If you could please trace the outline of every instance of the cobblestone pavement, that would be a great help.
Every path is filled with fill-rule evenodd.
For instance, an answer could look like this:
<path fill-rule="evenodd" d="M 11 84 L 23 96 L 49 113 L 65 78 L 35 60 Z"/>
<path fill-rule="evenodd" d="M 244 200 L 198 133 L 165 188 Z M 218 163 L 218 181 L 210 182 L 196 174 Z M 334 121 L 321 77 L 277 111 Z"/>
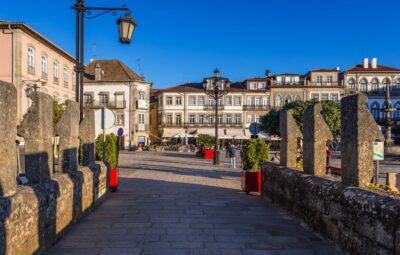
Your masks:
<path fill-rule="evenodd" d="M 142 152 L 138 153 L 124 153 L 120 155 L 120 190 L 112 194 L 97 209 L 74 226 L 47 254 L 68 255 L 80 254 L 87 255 L 125 254 L 146 255 L 150 254 L 171 255 L 185 254 L 190 255 L 241 255 L 320 254 L 342 254 L 334 245 L 323 240 L 297 223 L 285 214 L 275 209 L 265 200 L 259 197 L 246 195 L 240 192 L 240 170 L 228 168 L 227 159 L 223 159 L 223 166 L 218 168 L 212 167 L 212 162 L 196 158 L 191 154 L 168 152 Z"/>

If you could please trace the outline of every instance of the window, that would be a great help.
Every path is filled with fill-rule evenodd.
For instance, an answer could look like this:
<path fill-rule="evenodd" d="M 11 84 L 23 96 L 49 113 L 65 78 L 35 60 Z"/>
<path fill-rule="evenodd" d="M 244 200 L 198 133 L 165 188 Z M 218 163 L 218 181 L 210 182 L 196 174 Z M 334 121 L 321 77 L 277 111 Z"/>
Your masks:
<path fill-rule="evenodd" d="M 269 106 L 269 96 L 264 96 L 263 99 L 263 105 L 265 106 Z"/>
<path fill-rule="evenodd" d="M 176 96 L 176 105 L 182 105 L 182 97 L 178 96 L 177 98 Z"/>
<path fill-rule="evenodd" d="M 311 99 L 314 100 L 320 101 L 319 100 L 319 94 L 317 93 L 312 93 L 311 95 Z"/>
<path fill-rule="evenodd" d="M 209 97 L 208 100 L 208 105 L 210 106 L 214 106 L 215 104 L 215 100 L 211 97 Z"/>
<path fill-rule="evenodd" d="M 382 90 L 384 91 L 388 90 L 387 89 L 388 86 L 390 91 L 391 90 L 390 85 L 391 82 L 390 82 L 389 78 L 385 78 L 382 82 L 383 87 Z"/>
<path fill-rule="evenodd" d="M 167 124 L 170 124 L 170 126 L 173 122 L 173 116 L 172 115 L 168 115 L 167 114 L 166 119 Z"/>
<path fill-rule="evenodd" d="M 247 115 L 247 123 L 253 123 L 254 122 L 253 119 L 253 115 L 249 115 L 251 114 Z"/>
<path fill-rule="evenodd" d="M 28 47 L 28 72 L 34 74 L 35 70 L 35 62 L 34 49 L 32 47 Z"/>
<path fill-rule="evenodd" d="M 204 115 L 199 115 L 198 118 L 198 123 L 200 124 L 204 124 Z"/>
<path fill-rule="evenodd" d="M 350 78 L 348 81 L 348 88 L 351 89 L 355 89 L 355 84 L 356 82 L 354 78 Z"/>
<path fill-rule="evenodd" d="M 225 96 L 225 105 L 230 106 L 232 106 L 232 96 Z"/>
<path fill-rule="evenodd" d="M 223 122 L 223 116 L 222 115 L 218 115 L 218 124 L 222 124 Z"/>
<path fill-rule="evenodd" d="M 47 57 L 46 55 L 42 55 L 41 64 L 42 78 L 47 79 L 48 70 Z"/>
<path fill-rule="evenodd" d="M 64 86 L 65 87 L 67 88 L 68 86 L 68 70 L 66 66 L 64 66 L 63 70 Z"/>
<path fill-rule="evenodd" d="M 322 93 L 321 95 L 321 99 L 322 101 L 326 101 L 329 100 L 329 94 L 327 93 Z"/>
<path fill-rule="evenodd" d="M 255 122 L 257 123 L 261 123 L 261 117 L 259 115 L 255 115 Z"/>
<path fill-rule="evenodd" d="M 72 73 L 72 90 L 75 91 L 76 89 L 76 74 L 74 70 Z"/>
<path fill-rule="evenodd" d="M 374 119 L 377 120 L 379 119 L 379 112 L 380 114 L 379 104 L 376 102 L 374 102 L 371 107 L 371 114 L 372 114 Z"/>
<path fill-rule="evenodd" d="M 85 93 L 83 96 L 84 104 L 85 106 L 90 107 L 92 106 L 93 100 L 93 95 L 90 93 Z"/>
<path fill-rule="evenodd" d="M 59 66 L 57 62 L 53 62 L 53 80 L 55 84 L 58 84 L 59 76 Z"/>
<path fill-rule="evenodd" d="M 241 106 L 241 97 L 239 96 L 235 96 L 234 98 L 234 102 L 235 106 Z"/>
<path fill-rule="evenodd" d="M 116 119 L 116 125 L 119 126 L 123 126 L 124 124 L 124 114 L 117 114 Z"/>
<path fill-rule="evenodd" d="M 253 89 L 257 89 L 257 83 L 256 82 L 252 82 L 250 85 L 250 89 L 255 90 Z"/>
<path fill-rule="evenodd" d="M 182 118 L 181 114 L 177 114 L 176 117 L 175 121 L 176 119 L 176 124 L 180 125 L 181 123 L 182 125 Z"/>
<path fill-rule="evenodd" d="M 300 95 L 297 95 L 295 100 L 297 101 L 301 101 L 301 99 Z"/>
<path fill-rule="evenodd" d="M 209 122 L 210 124 L 214 124 L 215 118 L 215 116 L 213 115 L 209 115 Z"/>
<path fill-rule="evenodd" d="M 396 110 L 394 118 L 395 122 L 396 121 L 400 120 L 400 102 L 397 102 L 395 105 Z"/>
<path fill-rule="evenodd" d="M 331 94 L 331 100 L 336 103 L 340 102 L 339 101 L 338 98 L 338 94 L 334 93 L 336 94 Z"/>
<path fill-rule="evenodd" d="M 227 114 L 226 117 L 226 124 L 232 124 L 232 115 L 231 114 Z"/>
<path fill-rule="evenodd" d="M 281 80 L 282 84 L 286 84 L 286 77 L 282 77 Z"/>
<path fill-rule="evenodd" d="M 241 114 L 235 114 L 235 123 L 237 124 L 241 124 L 242 122 L 242 118 Z"/>
<path fill-rule="evenodd" d="M 322 76 L 317 76 L 317 86 L 321 86 L 322 84 Z"/>
<path fill-rule="evenodd" d="M 199 106 L 204 106 L 205 104 L 205 96 L 199 96 L 198 98 L 198 102 Z"/>
<path fill-rule="evenodd" d="M 195 124 L 196 116 L 193 114 L 192 113 L 189 117 L 189 123 L 191 124 Z"/>
<path fill-rule="evenodd" d="M 400 88 L 400 79 L 399 77 L 396 81 L 396 88 Z"/>
<path fill-rule="evenodd" d="M 188 99 L 189 106 L 196 106 L 196 96 L 189 96 L 188 98 L 189 100 Z"/>
<path fill-rule="evenodd" d="M 377 92 L 378 92 L 379 88 L 379 80 L 377 78 L 373 78 L 375 79 L 372 79 L 371 83 L 371 87 L 372 91 Z"/>
<path fill-rule="evenodd" d="M 275 106 L 277 107 L 281 107 L 282 105 L 282 100 L 281 96 L 276 96 L 275 99 Z"/>
<path fill-rule="evenodd" d="M 145 123 L 145 114 L 143 113 L 139 113 L 138 116 L 138 121 L 139 125 L 144 125 Z"/>
<path fill-rule="evenodd" d="M 254 105 L 254 97 L 249 96 L 248 98 L 247 96 L 247 105 Z"/>
<path fill-rule="evenodd" d="M 258 88 L 261 89 L 265 89 L 266 87 L 266 83 L 264 82 L 260 82 L 262 83 L 258 83 Z"/>
<path fill-rule="evenodd" d="M 362 92 L 366 92 L 369 90 L 367 89 L 368 83 L 367 81 L 364 77 L 362 80 L 361 78 L 360 85 L 360 91 Z"/>
<path fill-rule="evenodd" d="M 333 77 L 334 76 L 330 75 L 328 76 L 327 77 L 327 86 L 332 86 L 333 78 Z"/>
<path fill-rule="evenodd" d="M 173 100 L 172 96 L 168 96 L 167 99 L 167 105 L 172 105 L 173 104 Z"/>
<path fill-rule="evenodd" d="M 290 95 L 288 95 L 285 99 L 285 104 L 287 104 L 291 103 L 292 99 Z"/>
<path fill-rule="evenodd" d="M 101 93 L 99 94 L 100 102 L 101 105 L 107 105 L 109 101 L 109 97 L 108 94 L 103 92 L 104 93 Z"/>
<path fill-rule="evenodd" d="M 146 92 L 144 91 L 138 91 L 138 96 L 139 100 L 146 100 Z"/>
<path fill-rule="evenodd" d="M 255 105 L 257 106 L 261 105 L 261 97 L 256 97 L 255 100 Z"/>

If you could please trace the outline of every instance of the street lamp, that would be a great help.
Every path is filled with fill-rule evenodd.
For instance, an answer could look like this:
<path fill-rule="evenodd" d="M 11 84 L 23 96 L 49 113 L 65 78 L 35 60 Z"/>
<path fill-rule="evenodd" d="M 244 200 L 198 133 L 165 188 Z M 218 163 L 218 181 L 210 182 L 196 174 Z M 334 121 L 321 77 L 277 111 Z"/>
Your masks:
<path fill-rule="evenodd" d="M 225 78 L 219 76 L 220 73 L 218 69 L 215 69 L 213 77 L 209 77 L 204 79 L 203 83 L 203 87 L 204 91 L 209 97 L 213 98 L 214 104 L 215 116 L 214 120 L 215 128 L 215 142 L 214 161 L 214 165 L 220 165 L 220 156 L 218 136 L 218 126 L 219 122 L 218 113 L 219 107 L 222 107 L 219 104 L 219 100 L 228 92 L 226 88 L 230 87 L 230 83 L 229 79 Z"/>
<path fill-rule="evenodd" d="M 84 69 L 84 26 L 85 12 L 88 19 L 92 19 L 107 13 L 112 12 L 114 13 L 118 11 L 126 11 L 125 17 L 118 19 L 117 23 L 119 27 L 119 41 L 123 44 L 129 44 L 135 28 L 137 24 L 131 17 L 130 13 L 128 8 L 124 7 L 119 8 L 99 7 L 89 7 L 84 5 L 84 0 L 76 0 L 76 4 L 70 8 L 76 11 L 76 52 L 75 56 L 76 60 L 75 62 L 76 82 L 76 102 L 79 102 L 80 106 L 80 120 L 84 119 L 83 118 L 83 91 Z M 94 15 L 91 13 L 94 11 L 102 11 Z"/>

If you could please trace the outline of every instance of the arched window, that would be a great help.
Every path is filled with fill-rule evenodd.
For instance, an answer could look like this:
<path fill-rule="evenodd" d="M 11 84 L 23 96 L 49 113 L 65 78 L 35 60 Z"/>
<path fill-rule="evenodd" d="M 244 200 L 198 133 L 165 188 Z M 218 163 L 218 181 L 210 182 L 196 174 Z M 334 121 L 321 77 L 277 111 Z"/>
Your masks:
<path fill-rule="evenodd" d="M 374 119 L 377 120 L 379 119 L 380 112 L 379 105 L 377 102 L 374 102 L 372 105 L 370 111 L 371 109 L 371 114 L 372 114 Z"/>
<path fill-rule="evenodd" d="M 351 89 L 355 89 L 355 84 L 356 82 L 354 78 L 350 78 L 348 81 L 348 88 Z"/>
<path fill-rule="evenodd" d="M 396 81 L 396 88 L 400 88 L 400 79 L 399 77 Z"/>
<path fill-rule="evenodd" d="M 300 95 L 297 95 L 296 97 L 296 101 L 301 101 L 301 99 Z"/>
<path fill-rule="evenodd" d="M 35 58 L 34 54 L 35 56 L 34 49 L 32 47 L 28 47 L 28 72 L 34 74 L 35 62 Z"/>
<path fill-rule="evenodd" d="M 396 103 L 394 108 L 396 108 L 395 117 L 394 115 L 394 120 L 396 121 L 400 120 L 400 101 Z"/>
<path fill-rule="evenodd" d="M 285 104 L 291 103 L 292 99 L 290 95 L 288 95 L 285 100 Z"/>
<path fill-rule="evenodd" d="M 382 86 L 382 91 L 386 91 L 388 86 L 389 86 L 389 90 L 391 90 L 390 86 L 390 82 L 391 83 L 389 78 L 385 78 L 385 80 L 384 78 L 382 82 L 383 88 Z"/>
<path fill-rule="evenodd" d="M 282 105 L 282 100 L 281 96 L 276 96 L 275 99 L 275 106 L 277 107 L 281 107 Z"/>
<path fill-rule="evenodd" d="M 377 92 L 379 89 L 379 80 L 377 78 L 373 78 L 371 82 L 371 89 L 373 92 Z"/>
<path fill-rule="evenodd" d="M 361 78 L 360 85 L 360 91 L 363 92 L 367 92 L 368 90 L 367 85 L 368 87 L 368 82 L 364 77 L 362 80 Z"/>
<path fill-rule="evenodd" d="M 42 55 L 41 64 L 42 77 L 43 76 L 47 76 L 48 70 L 47 57 L 46 55 Z"/>
<path fill-rule="evenodd" d="M 68 67 L 66 66 L 63 67 L 63 71 L 64 87 L 66 87 L 67 89 L 68 85 Z"/>
<path fill-rule="evenodd" d="M 53 63 L 53 73 L 54 83 L 57 84 L 58 84 L 59 74 L 59 65 L 56 61 L 54 62 Z"/>

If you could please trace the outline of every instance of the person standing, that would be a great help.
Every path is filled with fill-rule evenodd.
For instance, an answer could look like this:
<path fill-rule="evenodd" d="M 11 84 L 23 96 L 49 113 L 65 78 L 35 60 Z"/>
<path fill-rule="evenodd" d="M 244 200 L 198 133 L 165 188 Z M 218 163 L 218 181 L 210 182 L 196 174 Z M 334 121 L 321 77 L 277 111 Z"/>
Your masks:
<path fill-rule="evenodd" d="M 231 144 L 229 147 L 229 151 L 230 165 L 231 168 L 236 168 L 236 160 L 235 153 L 236 155 L 236 150 L 235 146 Z"/>

